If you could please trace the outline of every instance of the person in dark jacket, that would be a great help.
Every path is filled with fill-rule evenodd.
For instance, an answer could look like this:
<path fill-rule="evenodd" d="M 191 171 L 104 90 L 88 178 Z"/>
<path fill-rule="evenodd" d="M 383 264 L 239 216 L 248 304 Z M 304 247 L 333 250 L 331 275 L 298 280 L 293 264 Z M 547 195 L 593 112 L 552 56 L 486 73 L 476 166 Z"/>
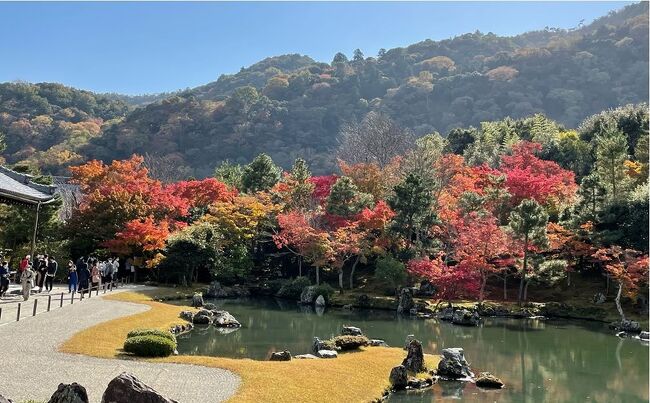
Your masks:
<path fill-rule="evenodd" d="M 88 263 L 81 257 L 77 262 L 77 274 L 79 282 L 78 289 L 82 294 L 89 289 L 90 272 L 88 268 Z"/>
<path fill-rule="evenodd" d="M 8 261 L 4 261 L 0 267 L 0 297 L 4 296 L 7 291 L 9 287 L 9 280 L 10 270 Z"/>
<path fill-rule="evenodd" d="M 71 259 L 68 263 L 68 277 L 69 293 L 78 291 L 77 290 L 78 280 L 77 270 L 75 265 L 73 261 Z"/>
<path fill-rule="evenodd" d="M 52 291 L 53 287 L 53 283 L 56 273 L 58 269 L 58 264 L 56 261 L 54 256 L 50 256 L 47 262 L 47 271 L 45 275 L 45 287 L 46 291 Z"/>

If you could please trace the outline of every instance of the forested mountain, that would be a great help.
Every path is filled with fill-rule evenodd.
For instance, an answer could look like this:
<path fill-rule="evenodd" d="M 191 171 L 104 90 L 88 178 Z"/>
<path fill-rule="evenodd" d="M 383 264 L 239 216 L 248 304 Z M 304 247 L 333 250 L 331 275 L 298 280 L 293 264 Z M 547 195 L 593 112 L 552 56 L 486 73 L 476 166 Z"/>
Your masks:
<path fill-rule="evenodd" d="M 638 3 L 604 17 L 586 26 L 570 30 L 550 29 L 508 37 L 476 32 L 441 41 L 426 40 L 406 47 L 380 51 L 377 56 L 367 57 L 357 50 L 350 60 L 339 52 L 330 64 L 317 62 L 306 56 L 290 55 L 271 57 L 231 75 L 223 75 L 215 82 L 171 95 L 165 99 L 132 109 L 120 98 L 113 95 L 109 98 L 78 92 L 96 100 L 97 107 L 73 106 L 87 115 L 83 118 L 56 118 L 49 115 L 70 109 L 67 103 L 41 95 L 52 107 L 52 113 L 32 106 L 32 98 L 17 94 L 13 87 L 39 93 L 50 84 L 31 86 L 5 83 L 0 89 L 0 129 L 7 137 L 7 159 L 11 162 L 27 160 L 49 170 L 62 171 L 61 166 L 86 158 L 114 159 L 127 157 L 134 153 L 147 154 L 196 176 L 208 176 L 222 159 L 244 164 L 263 151 L 284 167 L 289 167 L 297 156 L 306 157 L 316 173 L 333 170 L 338 133 L 344 123 L 361 121 L 370 111 L 382 113 L 419 136 L 436 131 L 445 135 L 454 128 L 480 125 L 484 121 L 526 117 L 539 112 L 568 127 L 576 127 L 587 117 L 606 109 L 630 103 L 646 102 L 648 98 L 648 3 Z M 70 135 L 23 127 L 24 123 L 43 116 L 76 124 L 92 120 L 101 126 L 101 132 L 94 131 L 80 142 L 68 145 Z M 50 147 L 74 153 L 73 157 L 51 160 L 50 152 L 38 153 Z"/>

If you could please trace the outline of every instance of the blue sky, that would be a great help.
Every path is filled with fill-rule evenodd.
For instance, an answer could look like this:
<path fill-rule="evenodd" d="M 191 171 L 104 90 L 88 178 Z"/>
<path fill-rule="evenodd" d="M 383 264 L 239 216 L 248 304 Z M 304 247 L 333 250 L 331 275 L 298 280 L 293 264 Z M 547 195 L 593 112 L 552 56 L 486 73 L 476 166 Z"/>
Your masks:
<path fill-rule="evenodd" d="M 350 55 L 358 47 L 367 55 L 375 55 L 378 49 L 403 46 L 429 38 L 437 40 L 477 30 L 504 35 L 511 35 L 547 26 L 564 28 L 575 27 L 583 19 L 587 23 L 611 10 L 623 8 L 627 2 L 535 2 L 349 3 L 162 3 L 0 3 L 0 81 L 58 82 L 92 91 L 137 94 L 168 91 L 201 85 L 217 79 L 220 74 L 231 73 L 269 56 L 290 53 L 306 54 L 319 61 L 329 62 L 337 51 Z"/>

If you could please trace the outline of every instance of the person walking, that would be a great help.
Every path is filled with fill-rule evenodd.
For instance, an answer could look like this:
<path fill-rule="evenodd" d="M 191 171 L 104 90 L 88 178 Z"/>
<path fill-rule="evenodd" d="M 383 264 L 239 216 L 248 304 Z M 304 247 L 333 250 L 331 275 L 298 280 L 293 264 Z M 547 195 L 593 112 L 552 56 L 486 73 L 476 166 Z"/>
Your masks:
<path fill-rule="evenodd" d="M 88 269 L 88 263 L 81 258 L 77 262 L 77 275 L 79 280 L 78 291 L 82 293 L 82 295 L 87 291 L 89 284 L 90 277 L 90 273 Z"/>
<path fill-rule="evenodd" d="M 54 256 L 50 256 L 48 260 L 47 269 L 45 276 L 45 290 L 51 292 L 53 288 L 53 283 L 56 273 L 58 269 L 58 264 L 56 261 Z"/>
<path fill-rule="evenodd" d="M 43 256 L 39 255 L 37 262 L 37 266 L 36 268 L 37 272 L 36 279 L 39 293 L 42 292 L 45 280 L 45 276 L 47 272 L 48 262 L 48 255 Z"/>
<path fill-rule="evenodd" d="M 9 287 L 9 280 L 10 270 L 8 261 L 3 261 L 2 266 L 0 266 L 0 297 L 3 297 L 6 293 Z"/>
<path fill-rule="evenodd" d="M 68 277 L 69 293 L 78 291 L 77 290 L 78 280 L 77 269 L 73 261 L 69 259 L 68 266 Z"/>
<path fill-rule="evenodd" d="M 23 298 L 25 302 L 29 299 L 30 293 L 35 284 L 33 284 L 34 278 L 34 273 L 32 270 L 31 266 L 27 266 L 25 270 L 22 271 L 20 278 Z"/>
<path fill-rule="evenodd" d="M 101 276 L 99 268 L 99 264 L 97 259 L 94 259 L 91 265 L 91 290 L 94 288 L 99 288 L 101 284 Z"/>

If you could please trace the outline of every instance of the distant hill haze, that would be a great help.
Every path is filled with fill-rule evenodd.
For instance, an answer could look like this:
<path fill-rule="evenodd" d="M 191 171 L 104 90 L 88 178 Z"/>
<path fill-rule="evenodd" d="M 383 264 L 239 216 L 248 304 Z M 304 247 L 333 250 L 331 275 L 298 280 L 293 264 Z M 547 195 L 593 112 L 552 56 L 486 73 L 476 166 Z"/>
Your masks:
<path fill-rule="evenodd" d="M 134 97 L 111 94 L 102 95 L 54 84 L 0 83 L 0 131 L 5 137 L 6 148 L 2 155 L 8 163 L 37 167 L 47 173 L 64 174 L 67 166 L 95 158 L 104 160 L 121 159 L 136 153 L 178 168 L 184 175 L 209 176 L 222 160 L 246 164 L 256 155 L 264 151 L 286 169 L 298 155 L 307 159 L 316 174 L 335 169 L 335 152 L 339 131 L 343 124 L 360 120 L 371 111 L 381 112 L 419 136 L 436 131 L 444 135 L 454 128 L 476 126 L 484 121 L 542 113 L 568 127 L 576 127 L 585 118 L 606 109 L 630 103 L 648 102 L 648 2 L 631 5 L 576 30 L 543 30 L 507 37 L 476 32 L 441 41 L 426 40 L 406 47 L 384 50 L 370 57 L 358 51 L 349 57 L 337 53 L 330 64 L 317 62 L 306 56 L 293 54 L 267 58 L 235 74 L 222 76 L 216 81 L 196 88 L 175 93 Z"/>

